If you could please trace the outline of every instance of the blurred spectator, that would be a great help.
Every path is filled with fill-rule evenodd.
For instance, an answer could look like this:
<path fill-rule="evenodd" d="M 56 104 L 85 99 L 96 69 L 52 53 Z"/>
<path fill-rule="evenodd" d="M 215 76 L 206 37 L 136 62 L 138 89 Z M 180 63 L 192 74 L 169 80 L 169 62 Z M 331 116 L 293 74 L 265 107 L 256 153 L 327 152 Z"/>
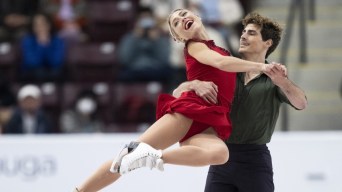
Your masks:
<path fill-rule="evenodd" d="M 52 15 L 55 24 L 58 31 L 59 36 L 63 39 L 68 43 L 79 42 L 84 40 L 85 36 L 83 32 L 83 28 L 85 27 L 86 23 L 85 10 L 86 12 L 86 4 L 85 0 L 42 0 L 44 1 L 43 5 L 44 11 Z"/>
<path fill-rule="evenodd" d="M 217 30 L 222 36 L 225 40 L 231 53 L 235 53 L 238 49 L 239 45 L 239 36 L 235 30 L 236 25 L 240 23 L 241 20 L 244 15 L 243 9 L 241 5 L 239 0 L 213 0 L 209 1 L 203 0 L 190 0 L 189 9 L 199 14 L 201 18 L 204 25 L 209 26 Z"/>
<path fill-rule="evenodd" d="M 12 91 L 9 83 L 6 79 L 5 80 L 1 74 L 0 79 L 0 132 L 1 134 L 4 127 L 4 125 L 6 125 L 10 118 L 14 109 L 16 102 L 15 96 Z"/>
<path fill-rule="evenodd" d="M 1 0 L 0 3 L 0 42 L 7 41 L 15 41 L 20 39 L 27 29 L 29 22 L 30 18 L 38 11 L 40 4 L 40 0 Z"/>
<path fill-rule="evenodd" d="M 30 33 L 25 36 L 22 40 L 21 45 L 23 57 L 23 62 L 21 68 L 21 76 L 22 80 L 35 81 L 53 81 L 60 80 L 62 75 L 63 65 L 65 57 L 65 45 L 63 40 L 58 37 L 55 33 L 54 26 L 49 16 L 42 13 L 37 13 L 33 18 L 32 23 L 30 29 Z"/>
<path fill-rule="evenodd" d="M 98 102 L 96 94 L 92 91 L 86 90 L 80 93 L 76 100 L 72 109 L 66 111 L 61 115 L 60 122 L 62 132 L 67 133 L 84 133 L 101 132 L 103 129 L 103 122 L 100 121 L 98 111 Z"/>
<path fill-rule="evenodd" d="M 140 12 L 133 31 L 123 37 L 118 47 L 118 57 L 119 61 L 122 66 L 122 69 L 118 75 L 120 81 L 128 82 L 149 81 L 153 81 L 166 82 L 168 79 L 171 72 L 169 59 L 170 47 L 169 38 L 163 35 L 160 28 L 156 24 L 156 20 L 151 9 L 149 8 L 141 8 Z"/>
<path fill-rule="evenodd" d="M 167 0 L 140 0 L 139 3 L 141 7 L 151 7 L 152 11 L 153 10 L 156 20 L 157 18 L 158 25 L 162 27 L 163 31 L 167 33 L 168 35 L 168 26 L 167 22 L 165 22 L 171 11 L 172 11 L 179 8 L 184 8 L 188 7 L 189 2 L 186 0 L 171 0 L 173 1 Z"/>
<path fill-rule="evenodd" d="M 41 108 L 41 91 L 37 86 L 33 85 L 26 85 L 20 89 L 17 97 L 19 104 L 15 110 L 10 118 L 9 122 L 4 126 L 4 133 L 12 134 L 35 133 L 39 134 L 48 133 L 52 133 L 53 129 L 49 119 L 45 113 Z"/>

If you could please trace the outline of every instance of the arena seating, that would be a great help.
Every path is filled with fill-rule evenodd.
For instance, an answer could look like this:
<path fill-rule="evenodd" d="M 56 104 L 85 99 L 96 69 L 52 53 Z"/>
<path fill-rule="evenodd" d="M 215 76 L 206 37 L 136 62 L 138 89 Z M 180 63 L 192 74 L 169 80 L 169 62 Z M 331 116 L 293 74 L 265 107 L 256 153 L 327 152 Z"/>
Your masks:
<path fill-rule="evenodd" d="M 133 23 L 136 13 L 138 1 L 132 1 L 123 0 L 119 1 L 89 1 L 88 6 L 89 10 L 88 19 L 88 33 L 92 41 L 111 41 L 118 42 L 121 38 L 128 30 L 132 28 Z"/>
<path fill-rule="evenodd" d="M 116 72 L 118 66 L 116 58 L 115 45 L 109 42 L 107 43 L 102 43 L 93 42 L 89 43 L 84 43 L 71 45 L 68 50 L 68 52 L 66 64 L 69 77 L 71 81 L 85 81 L 92 82 L 105 81 L 109 81 L 114 80 Z"/>
<path fill-rule="evenodd" d="M 3 42 L 5 43 L 0 43 L 0 75 L 4 76 L 10 81 L 14 81 L 17 77 L 17 73 L 20 60 L 19 53 L 20 55 L 19 49 L 17 45 L 13 43 Z"/>

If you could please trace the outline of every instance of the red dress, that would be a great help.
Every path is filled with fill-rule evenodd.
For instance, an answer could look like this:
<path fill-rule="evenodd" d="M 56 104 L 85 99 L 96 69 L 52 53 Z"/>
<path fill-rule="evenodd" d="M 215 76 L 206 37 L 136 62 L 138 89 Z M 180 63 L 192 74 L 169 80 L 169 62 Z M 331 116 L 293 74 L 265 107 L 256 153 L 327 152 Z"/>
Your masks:
<path fill-rule="evenodd" d="M 218 86 L 218 104 L 212 104 L 208 103 L 198 96 L 196 95 L 194 91 L 184 92 L 178 99 L 168 94 L 161 94 L 158 99 L 157 110 L 156 115 L 158 119 L 168 113 L 179 113 L 193 120 L 193 122 L 188 132 L 180 141 L 180 142 L 184 141 L 192 136 L 202 132 L 209 127 L 213 127 L 217 134 L 222 140 L 227 139 L 230 135 L 232 127 L 229 115 L 234 94 L 235 86 L 235 79 L 236 73 L 228 72 L 223 71 L 208 65 L 203 64 L 198 61 L 189 54 L 187 48 L 189 41 L 185 44 L 184 52 L 186 64 L 187 78 L 189 81 L 197 79 L 203 81 L 211 81 Z M 215 45 L 215 43 L 211 40 L 207 41 L 203 40 L 189 40 L 194 41 L 201 42 L 207 45 L 210 49 L 215 51 L 222 55 L 230 56 L 230 53 L 224 49 Z"/>

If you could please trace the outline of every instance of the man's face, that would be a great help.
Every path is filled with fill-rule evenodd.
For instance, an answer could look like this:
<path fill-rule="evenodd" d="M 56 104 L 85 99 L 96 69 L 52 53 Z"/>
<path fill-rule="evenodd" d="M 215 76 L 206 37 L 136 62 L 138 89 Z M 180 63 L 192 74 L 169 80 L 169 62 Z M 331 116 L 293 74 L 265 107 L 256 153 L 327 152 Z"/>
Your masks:
<path fill-rule="evenodd" d="M 242 55 L 264 54 L 263 53 L 266 55 L 266 53 L 269 47 L 269 41 L 271 41 L 272 40 L 264 41 L 262 39 L 260 27 L 254 24 L 248 24 L 243 31 L 241 36 L 240 38 L 240 42 L 239 53 Z"/>
<path fill-rule="evenodd" d="M 27 97 L 21 100 L 20 101 L 20 106 L 22 110 L 28 113 L 34 113 L 39 109 L 40 105 L 40 100 L 32 97 Z"/>

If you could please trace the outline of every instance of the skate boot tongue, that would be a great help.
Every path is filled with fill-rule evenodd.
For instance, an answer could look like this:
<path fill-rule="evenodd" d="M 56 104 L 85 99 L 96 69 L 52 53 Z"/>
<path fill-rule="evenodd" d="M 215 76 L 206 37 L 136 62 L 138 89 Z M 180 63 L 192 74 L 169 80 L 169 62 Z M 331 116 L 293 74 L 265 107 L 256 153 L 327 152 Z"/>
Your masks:
<path fill-rule="evenodd" d="M 137 142 L 133 141 L 129 143 L 131 144 L 128 145 L 128 153 L 131 153 L 133 151 L 139 146 L 140 142 Z"/>
<path fill-rule="evenodd" d="M 118 173 L 120 172 L 120 168 L 121 162 L 123 157 L 129 153 L 129 149 L 128 145 L 125 145 L 123 148 L 118 154 L 113 161 L 112 166 L 111 164 L 110 172 L 114 173 Z"/>
<path fill-rule="evenodd" d="M 152 168 L 156 166 L 156 161 L 161 158 L 162 154 L 161 150 L 157 150 L 145 143 L 140 142 L 131 142 L 128 148 L 131 148 L 131 152 L 123 157 L 121 162 L 120 169 L 119 171 L 121 175 L 125 174 L 139 168 L 144 167 L 148 167 Z"/>
<path fill-rule="evenodd" d="M 111 166 L 110 171 L 113 173 L 120 173 L 120 168 L 121 162 L 123 157 L 128 154 L 135 150 L 138 146 L 140 142 L 131 141 L 127 146 L 127 143 L 124 147 L 116 157 L 113 162 Z"/>

